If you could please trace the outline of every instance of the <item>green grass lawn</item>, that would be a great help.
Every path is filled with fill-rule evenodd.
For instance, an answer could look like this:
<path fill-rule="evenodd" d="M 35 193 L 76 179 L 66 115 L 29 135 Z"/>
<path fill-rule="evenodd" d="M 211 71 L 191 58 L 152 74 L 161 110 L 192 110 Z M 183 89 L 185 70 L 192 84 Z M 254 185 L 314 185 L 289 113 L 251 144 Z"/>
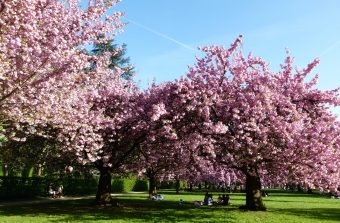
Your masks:
<path fill-rule="evenodd" d="M 270 196 L 264 199 L 265 204 L 268 209 L 266 212 L 255 212 L 238 210 L 238 207 L 245 202 L 245 195 L 240 193 L 235 193 L 230 196 L 232 205 L 228 206 L 206 206 L 194 207 L 192 201 L 203 199 L 204 193 L 188 192 L 183 192 L 178 195 L 171 191 L 161 191 L 160 193 L 166 198 L 162 201 L 151 201 L 146 199 L 147 194 L 123 194 L 115 196 L 121 204 L 121 207 L 103 207 L 95 206 L 92 199 L 87 199 L 71 201 L 65 201 L 57 200 L 50 203 L 22 205 L 0 207 L 0 222 L 78 222 L 137 222 L 233 222 L 241 223 L 250 222 L 273 223 L 295 223 L 340 222 L 340 200 L 331 199 L 324 196 L 294 193 L 287 193 L 274 191 L 270 192 Z M 185 204 L 180 206 L 178 202 L 180 198 L 184 199 Z M 214 193 L 215 200 L 218 193 Z"/>

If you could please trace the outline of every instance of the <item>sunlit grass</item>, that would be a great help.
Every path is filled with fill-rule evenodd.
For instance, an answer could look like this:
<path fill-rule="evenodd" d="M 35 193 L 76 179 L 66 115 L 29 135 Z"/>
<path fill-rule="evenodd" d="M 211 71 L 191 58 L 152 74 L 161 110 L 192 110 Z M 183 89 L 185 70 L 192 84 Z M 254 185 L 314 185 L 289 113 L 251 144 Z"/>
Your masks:
<path fill-rule="evenodd" d="M 55 201 L 51 203 L 24 205 L 8 206 L 0 208 L 0 222 L 232 222 L 243 223 L 248 222 L 293 223 L 300 222 L 298 223 L 340 222 L 340 200 L 331 199 L 324 196 L 294 193 L 271 192 L 269 197 L 264 199 L 268 212 L 258 212 L 242 211 L 237 208 L 245 202 L 244 194 L 238 193 L 231 194 L 231 206 L 206 206 L 194 207 L 193 201 L 203 199 L 204 193 L 188 192 L 183 192 L 178 195 L 171 191 L 164 191 L 160 193 L 166 198 L 162 201 L 151 201 L 146 199 L 147 194 L 122 194 L 114 196 L 119 200 L 121 207 L 100 207 L 94 205 L 93 200 L 89 199 L 70 201 Z M 182 198 L 186 202 L 181 206 L 178 202 Z M 214 193 L 215 199 L 218 193 Z"/>

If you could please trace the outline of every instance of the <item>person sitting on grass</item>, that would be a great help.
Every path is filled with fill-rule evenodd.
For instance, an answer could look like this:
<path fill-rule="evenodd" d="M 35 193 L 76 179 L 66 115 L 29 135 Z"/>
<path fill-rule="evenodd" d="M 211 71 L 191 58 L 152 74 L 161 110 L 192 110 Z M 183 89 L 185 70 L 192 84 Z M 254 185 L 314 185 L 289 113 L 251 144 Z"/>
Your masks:
<path fill-rule="evenodd" d="M 156 200 L 163 200 L 165 198 L 161 195 L 157 194 L 156 196 Z"/>
<path fill-rule="evenodd" d="M 208 190 L 205 194 L 203 202 L 204 205 L 208 205 L 208 203 L 209 195 Z"/>
<path fill-rule="evenodd" d="M 53 198 L 56 198 L 56 192 L 53 188 L 53 186 L 54 185 L 50 184 L 48 190 L 48 195 Z"/>
<path fill-rule="evenodd" d="M 194 201 L 194 203 L 193 203 L 195 207 L 202 206 L 203 204 L 203 202 L 199 201 Z"/>
<path fill-rule="evenodd" d="M 223 194 L 222 197 L 222 205 L 226 205 L 224 206 L 229 205 L 229 200 L 230 198 L 228 194 Z"/>
<path fill-rule="evenodd" d="M 149 193 L 148 199 L 151 200 L 155 200 L 157 194 L 153 192 L 151 193 Z"/>
<path fill-rule="evenodd" d="M 163 196 L 158 194 L 156 194 L 149 196 L 149 199 L 152 200 L 162 200 L 165 198 Z"/>
<path fill-rule="evenodd" d="M 269 195 L 266 191 L 262 191 L 261 193 L 262 197 L 268 197 Z"/>
<path fill-rule="evenodd" d="M 209 192 L 206 192 L 203 203 L 205 205 L 212 205 L 213 203 L 213 197 L 212 199 L 213 195 L 208 193 Z"/>
<path fill-rule="evenodd" d="M 62 198 L 63 192 L 63 185 L 59 185 L 56 192 L 56 197 L 60 198 L 61 196 Z"/>
<path fill-rule="evenodd" d="M 218 197 L 216 204 L 219 204 L 217 205 L 222 204 L 223 198 L 221 197 L 223 196 L 219 194 Z"/>

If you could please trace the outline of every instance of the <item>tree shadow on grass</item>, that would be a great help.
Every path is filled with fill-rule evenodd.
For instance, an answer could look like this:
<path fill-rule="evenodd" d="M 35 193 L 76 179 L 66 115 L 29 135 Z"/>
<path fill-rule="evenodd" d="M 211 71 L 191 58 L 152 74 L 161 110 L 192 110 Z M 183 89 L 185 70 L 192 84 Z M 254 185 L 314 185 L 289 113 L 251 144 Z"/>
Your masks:
<path fill-rule="evenodd" d="M 181 221 L 204 222 L 210 222 L 215 219 L 216 214 L 213 212 L 219 212 L 218 214 L 223 222 L 232 222 L 232 216 L 227 212 L 238 209 L 235 207 L 213 207 L 209 206 L 196 207 L 191 203 L 187 203 L 183 205 L 179 205 L 178 202 L 170 201 L 155 201 L 135 199 L 128 199 L 120 198 L 118 202 L 122 205 L 119 207 L 105 207 L 95 206 L 92 200 L 60 201 L 47 204 L 35 204 L 11 207 L 3 207 L 0 211 L 0 216 L 19 216 L 28 217 L 50 215 L 56 216 L 56 218 L 48 220 L 52 222 L 70 222 L 74 221 L 83 222 L 92 222 L 95 220 L 106 220 L 110 221 L 119 220 L 129 222 L 137 221 L 150 222 L 176 222 Z"/>
<path fill-rule="evenodd" d="M 299 192 L 295 191 L 291 191 L 275 190 L 263 190 L 268 192 L 270 196 L 285 197 L 302 197 L 319 198 L 323 198 L 328 196 L 324 194 L 313 193 Z"/>
<path fill-rule="evenodd" d="M 138 222 L 178 222 L 182 221 L 199 222 L 238 222 L 236 217 L 245 211 L 240 211 L 237 206 L 205 206 L 195 207 L 192 202 L 188 202 L 183 205 L 179 205 L 178 201 L 154 201 L 131 197 L 126 197 L 123 196 L 118 198 L 121 207 L 103 207 L 95 205 L 93 199 L 88 199 L 68 201 L 56 201 L 51 203 L 37 204 L 31 204 L 3 207 L 0 210 L 0 216 L 20 216 L 24 217 L 45 216 L 49 216 L 49 222 L 93 222 L 99 220 L 105 221 Z M 304 207 L 298 208 L 274 208 L 268 207 L 270 212 L 275 214 L 299 216 L 312 219 L 340 221 L 340 208 L 316 208 L 304 209 Z"/>
<path fill-rule="evenodd" d="M 264 202 L 271 202 L 288 203 L 295 203 L 300 202 L 306 204 L 306 203 L 311 204 L 323 204 L 327 203 L 326 201 L 314 200 L 310 199 L 308 200 L 304 199 L 298 200 L 294 199 L 296 200 L 281 200 L 273 199 L 263 198 Z M 339 204 L 340 206 L 340 201 Z"/>
<path fill-rule="evenodd" d="M 313 198 L 316 197 L 314 198 L 326 197 L 321 195 L 315 194 L 308 194 L 292 193 L 281 193 L 283 194 L 277 193 L 269 193 L 269 196 L 278 197 L 309 197 Z"/>
<path fill-rule="evenodd" d="M 274 213 L 276 212 L 279 214 L 285 214 L 289 215 L 300 216 L 306 218 L 316 219 L 325 221 L 329 220 L 330 221 L 339 221 L 340 223 L 340 208 L 311 208 L 307 209 L 301 208 L 291 208 L 283 209 L 279 208 L 281 209 L 271 209 L 270 211 Z"/>

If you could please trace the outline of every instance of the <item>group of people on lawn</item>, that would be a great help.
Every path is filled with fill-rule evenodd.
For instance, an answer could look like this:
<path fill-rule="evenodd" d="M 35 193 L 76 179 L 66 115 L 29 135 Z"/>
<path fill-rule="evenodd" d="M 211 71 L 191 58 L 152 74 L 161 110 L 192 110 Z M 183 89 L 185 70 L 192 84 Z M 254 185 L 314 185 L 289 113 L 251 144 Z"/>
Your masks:
<path fill-rule="evenodd" d="M 149 194 L 149 199 L 152 200 L 162 200 L 165 198 L 161 195 L 157 194 L 151 194 L 150 196 Z"/>
<path fill-rule="evenodd" d="M 58 198 L 62 197 L 63 193 L 63 185 L 58 185 L 50 184 L 48 190 L 48 195 L 53 198 Z"/>
<path fill-rule="evenodd" d="M 223 194 L 218 195 L 217 201 L 214 201 L 213 199 L 213 195 L 206 192 L 203 202 L 201 201 L 195 201 L 194 204 L 195 206 L 208 205 L 208 206 L 213 205 L 223 205 L 225 206 L 230 204 L 229 202 L 230 198 L 228 194 Z"/>
<path fill-rule="evenodd" d="M 213 199 L 213 195 L 206 192 L 203 202 L 201 201 L 194 201 L 194 205 L 196 206 L 207 205 L 228 205 L 230 204 L 229 201 L 230 198 L 228 194 L 223 194 L 218 196 L 217 201 L 214 201 Z M 150 194 L 149 197 L 150 200 L 162 200 L 165 198 L 161 195 L 157 194 Z M 184 200 L 180 198 L 179 203 L 180 205 L 184 204 Z"/>
<path fill-rule="evenodd" d="M 203 205 L 229 205 L 229 200 L 230 198 L 228 194 L 223 194 L 218 196 L 217 201 L 214 201 L 213 199 L 213 195 L 208 193 L 207 191 L 206 193 L 203 201 Z"/>

